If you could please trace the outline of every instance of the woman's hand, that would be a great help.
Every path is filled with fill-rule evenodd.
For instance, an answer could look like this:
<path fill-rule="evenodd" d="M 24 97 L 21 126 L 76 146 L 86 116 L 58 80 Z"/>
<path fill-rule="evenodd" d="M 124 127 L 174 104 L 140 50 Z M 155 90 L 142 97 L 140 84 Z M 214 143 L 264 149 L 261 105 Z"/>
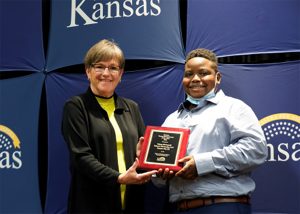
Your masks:
<path fill-rule="evenodd" d="M 136 147 L 136 156 L 139 157 L 140 156 L 140 152 L 142 147 L 142 145 L 144 141 L 144 137 L 140 137 L 139 140 L 139 141 Z"/>
<path fill-rule="evenodd" d="M 157 173 L 157 170 L 153 170 L 148 172 L 138 174 L 136 171 L 137 168 L 139 164 L 139 161 L 136 157 L 136 159 L 132 166 L 125 172 L 119 175 L 118 180 L 119 183 L 122 184 L 143 184 L 148 182 L 151 178 L 151 176 Z"/>

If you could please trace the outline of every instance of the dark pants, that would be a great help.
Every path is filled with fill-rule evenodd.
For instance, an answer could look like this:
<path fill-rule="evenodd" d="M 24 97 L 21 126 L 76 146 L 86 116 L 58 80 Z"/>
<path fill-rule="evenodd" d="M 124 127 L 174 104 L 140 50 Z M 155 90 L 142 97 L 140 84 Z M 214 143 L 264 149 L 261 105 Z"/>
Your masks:
<path fill-rule="evenodd" d="M 251 205 L 247 204 L 239 203 L 217 203 L 219 204 L 214 204 L 197 208 L 190 209 L 183 211 L 178 211 L 176 206 L 171 206 L 171 213 L 182 214 L 250 214 L 252 213 L 251 209 Z"/>

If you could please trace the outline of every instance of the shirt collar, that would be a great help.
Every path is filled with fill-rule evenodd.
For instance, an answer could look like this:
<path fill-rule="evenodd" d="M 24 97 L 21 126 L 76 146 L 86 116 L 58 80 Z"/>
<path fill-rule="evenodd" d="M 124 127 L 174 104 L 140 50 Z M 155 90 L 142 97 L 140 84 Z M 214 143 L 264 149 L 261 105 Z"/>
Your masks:
<path fill-rule="evenodd" d="M 215 96 L 207 99 L 206 106 L 207 104 L 208 103 L 218 104 L 222 98 L 223 97 L 226 95 L 224 93 L 221 89 L 217 91 Z M 177 111 L 180 112 L 183 110 L 184 110 L 191 111 L 189 110 L 188 109 L 189 105 L 191 105 L 191 103 L 187 100 L 186 100 L 180 104 Z M 201 107 L 197 107 L 193 109 L 193 111 L 197 111 L 203 107 L 202 105 Z"/>
<path fill-rule="evenodd" d="M 127 105 L 126 105 L 124 100 L 123 98 L 118 96 L 115 91 L 112 97 L 114 98 L 115 104 L 115 112 L 124 111 L 129 111 L 129 109 Z M 96 96 L 92 91 L 90 87 L 87 90 L 87 92 L 93 100 L 95 100 L 97 104 L 98 107 L 99 105 L 96 98 L 94 97 Z"/>

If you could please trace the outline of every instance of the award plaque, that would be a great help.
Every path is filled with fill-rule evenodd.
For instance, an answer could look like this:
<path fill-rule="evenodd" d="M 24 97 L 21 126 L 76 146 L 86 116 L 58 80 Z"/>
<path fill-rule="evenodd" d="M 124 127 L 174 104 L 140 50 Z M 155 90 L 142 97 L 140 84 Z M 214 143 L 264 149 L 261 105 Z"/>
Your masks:
<path fill-rule="evenodd" d="M 177 128 L 154 126 L 147 126 L 144 137 L 144 142 L 140 152 L 139 163 L 140 161 L 139 168 L 146 170 L 150 170 L 162 168 L 162 169 L 167 168 L 174 171 L 178 171 L 182 168 L 182 164 L 178 164 L 178 160 L 185 156 L 190 130 L 185 128 Z"/>

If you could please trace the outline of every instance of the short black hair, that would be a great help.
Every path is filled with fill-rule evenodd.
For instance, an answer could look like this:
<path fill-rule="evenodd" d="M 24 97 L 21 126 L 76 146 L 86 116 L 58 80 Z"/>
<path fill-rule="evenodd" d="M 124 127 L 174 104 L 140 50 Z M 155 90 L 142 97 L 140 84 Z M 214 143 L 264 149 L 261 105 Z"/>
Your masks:
<path fill-rule="evenodd" d="M 216 66 L 215 70 L 216 69 L 217 71 L 218 61 L 216 54 L 212 51 L 207 49 L 201 48 L 197 48 L 199 49 L 195 49 L 191 51 L 190 51 L 186 57 L 186 61 L 184 62 L 186 62 L 191 59 L 195 57 L 202 57 L 207 59 L 213 62 Z"/>

